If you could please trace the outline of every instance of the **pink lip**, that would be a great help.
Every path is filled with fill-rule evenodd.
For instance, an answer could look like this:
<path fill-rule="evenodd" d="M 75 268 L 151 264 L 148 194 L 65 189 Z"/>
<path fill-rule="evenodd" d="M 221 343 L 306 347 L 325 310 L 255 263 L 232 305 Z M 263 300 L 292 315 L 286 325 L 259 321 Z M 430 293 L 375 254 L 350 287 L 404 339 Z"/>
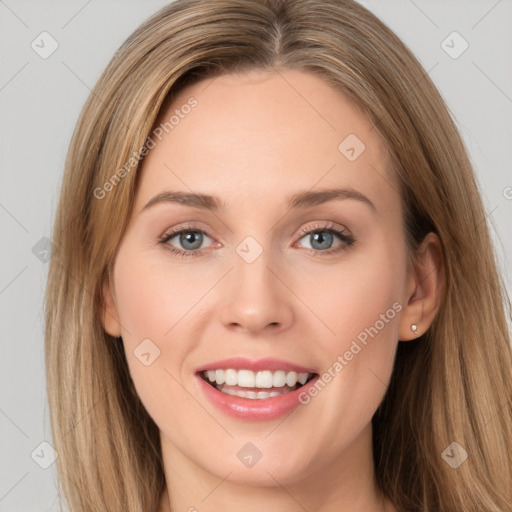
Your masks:
<path fill-rule="evenodd" d="M 234 396 L 221 392 L 207 382 L 197 373 L 198 384 L 202 391 L 212 404 L 229 416 L 246 421 L 263 421 L 276 419 L 289 413 L 300 405 L 299 396 L 302 393 L 307 393 L 309 388 L 315 384 L 319 377 L 318 375 L 301 387 L 292 392 L 282 395 L 265 399 L 251 399 Z"/>
<path fill-rule="evenodd" d="M 317 371 L 313 369 L 300 366 L 290 362 L 273 358 L 251 359 L 239 356 L 217 361 L 203 366 L 195 370 L 199 373 L 206 370 L 227 369 L 246 369 L 254 371 L 262 371 L 266 370 L 275 371 L 279 370 L 290 371 L 294 371 L 298 373 L 317 373 Z"/>
<path fill-rule="evenodd" d="M 315 370 L 277 359 L 269 358 L 253 360 L 242 357 L 235 357 L 216 362 L 200 367 L 195 374 L 199 387 L 211 403 L 227 415 L 246 421 L 263 421 L 276 419 L 289 413 L 300 405 L 299 397 L 301 393 L 307 392 L 309 388 L 315 384 L 320 375 L 317 375 L 304 385 L 294 391 L 278 396 L 262 399 L 251 399 L 239 397 L 223 393 L 207 382 L 202 376 L 202 371 L 218 369 L 249 369 L 253 371 L 276 370 L 294 371 L 298 373 L 305 373 L 316 374 Z"/>

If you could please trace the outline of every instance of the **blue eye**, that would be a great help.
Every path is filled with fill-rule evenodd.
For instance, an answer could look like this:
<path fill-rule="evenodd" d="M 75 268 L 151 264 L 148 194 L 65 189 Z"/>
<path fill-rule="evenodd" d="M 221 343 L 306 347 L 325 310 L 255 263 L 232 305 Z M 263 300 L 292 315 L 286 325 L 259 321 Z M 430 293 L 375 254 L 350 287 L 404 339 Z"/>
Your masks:
<path fill-rule="evenodd" d="M 161 243 L 166 245 L 166 248 L 176 255 L 186 257 L 199 255 L 199 250 L 203 244 L 206 233 L 205 232 L 194 227 L 188 227 L 164 235 L 161 239 Z M 183 249 L 177 248 L 170 243 L 175 237 L 178 243 Z"/>
<path fill-rule="evenodd" d="M 318 225 L 313 228 L 306 228 L 300 233 L 303 235 L 301 239 L 307 239 L 310 241 L 310 245 L 309 249 L 313 250 L 315 254 L 330 254 L 338 252 L 353 244 L 356 240 L 348 232 L 338 229 L 329 223 L 328 225 Z M 332 247 L 335 238 L 341 239 L 341 243 L 334 247 Z"/>
<path fill-rule="evenodd" d="M 186 249 L 193 250 L 198 249 L 201 247 L 204 237 L 202 232 L 196 231 L 182 231 L 170 239 L 174 238 L 179 237 L 179 243 Z"/>
<path fill-rule="evenodd" d="M 303 238 L 307 240 L 309 236 L 310 244 L 317 244 L 321 247 L 309 247 L 312 249 L 317 250 L 330 249 L 334 242 L 335 234 L 330 231 L 325 230 L 321 231 L 317 231 L 311 232 Z"/>
<path fill-rule="evenodd" d="M 348 232 L 338 229 L 330 224 L 306 228 L 301 231 L 301 237 L 299 240 L 309 237 L 310 243 L 310 247 L 305 248 L 313 251 L 315 255 L 325 255 L 340 252 L 353 244 L 355 240 Z M 195 226 L 187 226 L 164 234 L 159 241 L 167 250 L 180 257 L 195 257 L 200 255 L 204 252 L 202 246 L 206 238 L 210 238 L 207 233 Z M 335 238 L 337 238 L 342 242 L 332 247 Z M 178 240 L 172 244 L 170 242 L 174 239 Z M 175 244 L 182 247 L 183 248 L 176 247 Z"/>

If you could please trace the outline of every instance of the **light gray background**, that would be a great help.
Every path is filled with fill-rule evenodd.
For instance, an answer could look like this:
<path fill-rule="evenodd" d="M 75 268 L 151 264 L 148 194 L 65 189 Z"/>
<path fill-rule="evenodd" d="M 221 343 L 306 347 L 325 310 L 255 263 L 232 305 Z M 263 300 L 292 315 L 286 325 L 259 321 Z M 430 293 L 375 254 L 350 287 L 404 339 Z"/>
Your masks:
<path fill-rule="evenodd" d="M 119 45 L 141 22 L 168 2 L 163 0 L 76 0 L 56 1 L 0 0 L 0 224 L 1 228 L 0 293 L 1 332 L 0 403 L 1 462 L 0 469 L 0 512 L 57 511 L 55 464 L 44 470 L 40 465 L 51 462 L 51 449 L 43 441 L 52 443 L 46 401 L 43 349 L 43 316 L 42 301 L 48 265 L 31 250 L 42 238 L 50 236 L 67 147 L 80 110 L 93 85 Z M 512 0 L 433 1 L 429 0 L 369 0 L 363 2 L 395 31 L 414 52 L 439 88 L 454 116 L 466 143 L 480 182 L 505 282 L 511 292 L 512 215 Z M 469 43 L 468 49 L 456 60 L 447 54 L 441 43 L 455 30 Z M 44 30 L 58 42 L 58 49 L 46 59 L 41 58 L 30 46 Z M 444 43 L 455 53 L 461 48 L 462 40 L 451 37 Z"/>

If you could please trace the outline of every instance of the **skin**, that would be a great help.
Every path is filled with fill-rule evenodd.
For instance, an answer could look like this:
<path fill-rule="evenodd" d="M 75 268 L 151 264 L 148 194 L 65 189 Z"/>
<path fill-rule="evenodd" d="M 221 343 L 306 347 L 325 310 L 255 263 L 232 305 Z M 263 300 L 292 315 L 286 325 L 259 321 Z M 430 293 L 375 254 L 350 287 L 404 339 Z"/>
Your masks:
<path fill-rule="evenodd" d="M 375 486 L 371 446 L 371 420 L 387 389 L 398 342 L 416 338 L 428 329 L 438 309 L 443 277 L 439 239 L 430 233 L 416 254 L 416 266 L 408 269 L 398 179 L 389 168 L 381 139 L 368 118 L 341 93 L 310 72 L 285 70 L 274 73 L 256 71 L 207 79 L 184 90 L 163 110 L 159 120 L 166 120 L 192 96 L 199 104 L 159 141 L 145 159 L 129 226 L 118 247 L 112 283 L 105 286 L 104 328 L 112 335 L 122 337 L 131 374 L 142 402 L 160 429 L 167 487 L 161 498 L 160 510 L 187 511 L 326 510 L 369 511 L 395 510 Z M 348 350 L 358 334 L 374 324 L 395 302 L 403 307 L 316 397 L 283 419 L 255 422 L 232 418 L 219 411 L 204 397 L 193 374 L 200 365 L 233 356 L 276 357 L 325 372 Z M 333 188 L 350 186 L 371 200 L 377 210 L 356 199 L 335 200 L 306 208 L 287 209 L 286 198 L 297 192 Z M 187 227 L 188 222 L 205 233 L 199 256 L 181 258 L 168 251 L 158 238 L 172 228 Z M 226 207 L 216 212 L 169 202 L 142 209 L 151 198 L 166 190 L 211 194 L 224 201 Z M 326 223 L 351 234 L 356 242 L 350 246 L 334 235 L 326 250 L 300 229 L 314 230 Z M 149 366 L 142 365 L 132 352 L 147 337 L 160 349 L 160 356 Z M 367 146 L 355 161 L 349 161 L 337 147 L 350 134 L 355 134 Z M 261 255 L 249 265 L 235 249 L 249 235 L 264 249 Z M 263 454 L 255 466 L 247 469 L 235 455 L 249 441 Z M 165 244 L 190 252 L 177 235 Z M 336 254 L 323 254 L 331 248 L 342 247 Z M 409 326 L 418 325 L 417 335 Z"/>

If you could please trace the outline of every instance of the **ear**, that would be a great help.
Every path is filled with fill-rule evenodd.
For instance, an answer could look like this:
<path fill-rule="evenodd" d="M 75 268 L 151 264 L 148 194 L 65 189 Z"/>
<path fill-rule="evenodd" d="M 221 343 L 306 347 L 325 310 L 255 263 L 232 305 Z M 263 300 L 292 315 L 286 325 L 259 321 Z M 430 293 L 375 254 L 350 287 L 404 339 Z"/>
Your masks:
<path fill-rule="evenodd" d="M 105 331 L 113 337 L 117 337 L 121 336 L 121 328 L 115 298 L 112 287 L 108 278 L 104 280 L 102 291 L 103 303 L 102 321 Z"/>
<path fill-rule="evenodd" d="M 414 262 L 407 278 L 405 304 L 400 320 L 399 331 L 399 340 L 404 341 L 415 339 L 423 334 L 431 325 L 438 311 L 445 285 L 445 273 L 443 253 L 441 243 L 438 236 L 431 232 L 424 239 L 418 248 L 414 257 Z M 417 333 L 412 330 L 411 325 L 416 325 Z"/>

